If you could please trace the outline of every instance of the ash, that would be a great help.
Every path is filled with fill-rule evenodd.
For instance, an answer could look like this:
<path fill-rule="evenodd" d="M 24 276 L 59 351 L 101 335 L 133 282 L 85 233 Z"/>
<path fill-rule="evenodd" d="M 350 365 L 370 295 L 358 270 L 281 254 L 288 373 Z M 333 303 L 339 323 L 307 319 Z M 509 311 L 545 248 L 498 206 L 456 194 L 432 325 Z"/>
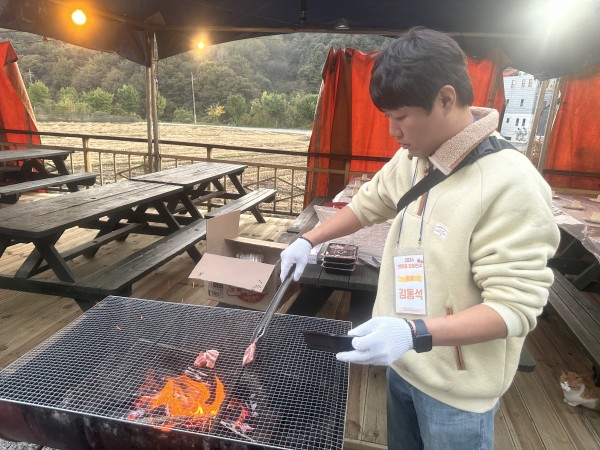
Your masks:
<path fill-rule="evenodd" d="M 23 442 L 18 442 L 8 441 L 0 439 L 0 450 L 57 450 L 59 449 L 54 449 L 42 445 L 25 443 Z"/>

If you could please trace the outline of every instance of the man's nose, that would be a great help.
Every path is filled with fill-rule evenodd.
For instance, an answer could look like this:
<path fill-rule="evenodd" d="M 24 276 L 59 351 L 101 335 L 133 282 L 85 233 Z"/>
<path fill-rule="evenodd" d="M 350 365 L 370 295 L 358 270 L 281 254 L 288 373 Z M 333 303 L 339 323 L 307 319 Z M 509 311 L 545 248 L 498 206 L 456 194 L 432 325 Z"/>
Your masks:
<path fill-rule="evenodd" d="M 401 137 L 403 134 L 400 127 L 397 125 L 395 125 L 391 120 L 389 123 L 389 132 L 390 136 L 395 137 Z"/>

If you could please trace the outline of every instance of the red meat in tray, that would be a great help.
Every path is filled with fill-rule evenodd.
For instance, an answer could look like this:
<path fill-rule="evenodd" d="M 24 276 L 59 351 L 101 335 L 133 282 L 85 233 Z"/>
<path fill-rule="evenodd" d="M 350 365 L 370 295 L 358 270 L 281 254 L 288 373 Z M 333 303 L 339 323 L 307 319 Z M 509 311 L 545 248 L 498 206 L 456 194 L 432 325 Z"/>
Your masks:
<path fill-rule="evenodd" d="M 334 243 L 330 243 L 326 248 L 323 254 L 323 261 L 329 263 L 335 263 L 352 264 L 356 263 L 357 259 L 358 246 L 350 244 Z"/>

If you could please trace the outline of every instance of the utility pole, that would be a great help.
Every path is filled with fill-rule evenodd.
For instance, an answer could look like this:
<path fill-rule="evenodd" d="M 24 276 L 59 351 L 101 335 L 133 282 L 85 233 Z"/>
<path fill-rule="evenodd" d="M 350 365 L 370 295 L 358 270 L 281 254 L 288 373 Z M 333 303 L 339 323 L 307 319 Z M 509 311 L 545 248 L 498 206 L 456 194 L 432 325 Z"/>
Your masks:
<path fill-rule="evenodd" d="M 30 85 L 31 83 L 32 85 L 32 73 L 30 68 L 28 72 L 29 72 Z"/>
<path fill-rule="evenodd" d="M 191 78 L 192 92 L 193 110 L 193 114 L 194 122 L 196 125 L 196 113 L 195 98 L 194 85 L 194 81 L 193 72 L 191 72 Z"/>

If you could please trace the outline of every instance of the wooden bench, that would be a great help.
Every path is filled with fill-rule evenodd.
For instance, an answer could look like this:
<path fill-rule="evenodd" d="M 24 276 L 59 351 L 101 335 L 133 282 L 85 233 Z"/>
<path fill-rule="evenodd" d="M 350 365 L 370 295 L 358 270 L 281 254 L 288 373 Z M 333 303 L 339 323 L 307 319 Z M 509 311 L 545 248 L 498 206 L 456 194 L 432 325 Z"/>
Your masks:
<path fill-rule="evenodd" d="M 126 258 L 112 265 L 95 272 L 80 280 L 75 285 L 75 299 L 84 310 L 92 306 L 94 302 L 100 300 L 109 295 L 122 295 L 127 296 L 131 295 L 132 284 L 181 253 L 187 251 L 190 256 L 196 263 L 200 260 L 201 254 L 193 245 L 206 238 L 206 219 L 198 219 L 174 233 L 164 237 L 149 246 L 130 255 Z"/>
<path fill-rule="evenodd" d="M 574 337 L 578 340 L 593 363 L 593 374 L 596 384 L 600 386 L 600 308 L 591 302 L 589 298 L 584 295 L 578 290 L 557 270 L 553 270 L 554 272 L 555 280 L 550 289 L 548 303 L 570 330 Z"/>
<path fill-rule="evenodd" d="M 26 192 L 53 187 L 65 185 L 72 191 L 77 190 L 79 185 L 92 186 L 96 181 L 98 173 L 87 172 L 75 174 L 61 175 L 13 184 L 0 187 L 0 203 L 16 203 L 21 193 Z"/>
<path fill-rule="evenodd" d="M 262 223 L 266 222 L 258 210 L 258 204 L 265 202 L 270 202 L 274 200 L 277 191 L 275 189 L 261 188 L 250 192 L 222 206 L 212 210 L 205 214 L 206 219 L 207 218 L 215 217 L 219 215 L 234 211 L 238 211 L 242 212 L 249 211 L 254 215 L 258 222 Z"/>

